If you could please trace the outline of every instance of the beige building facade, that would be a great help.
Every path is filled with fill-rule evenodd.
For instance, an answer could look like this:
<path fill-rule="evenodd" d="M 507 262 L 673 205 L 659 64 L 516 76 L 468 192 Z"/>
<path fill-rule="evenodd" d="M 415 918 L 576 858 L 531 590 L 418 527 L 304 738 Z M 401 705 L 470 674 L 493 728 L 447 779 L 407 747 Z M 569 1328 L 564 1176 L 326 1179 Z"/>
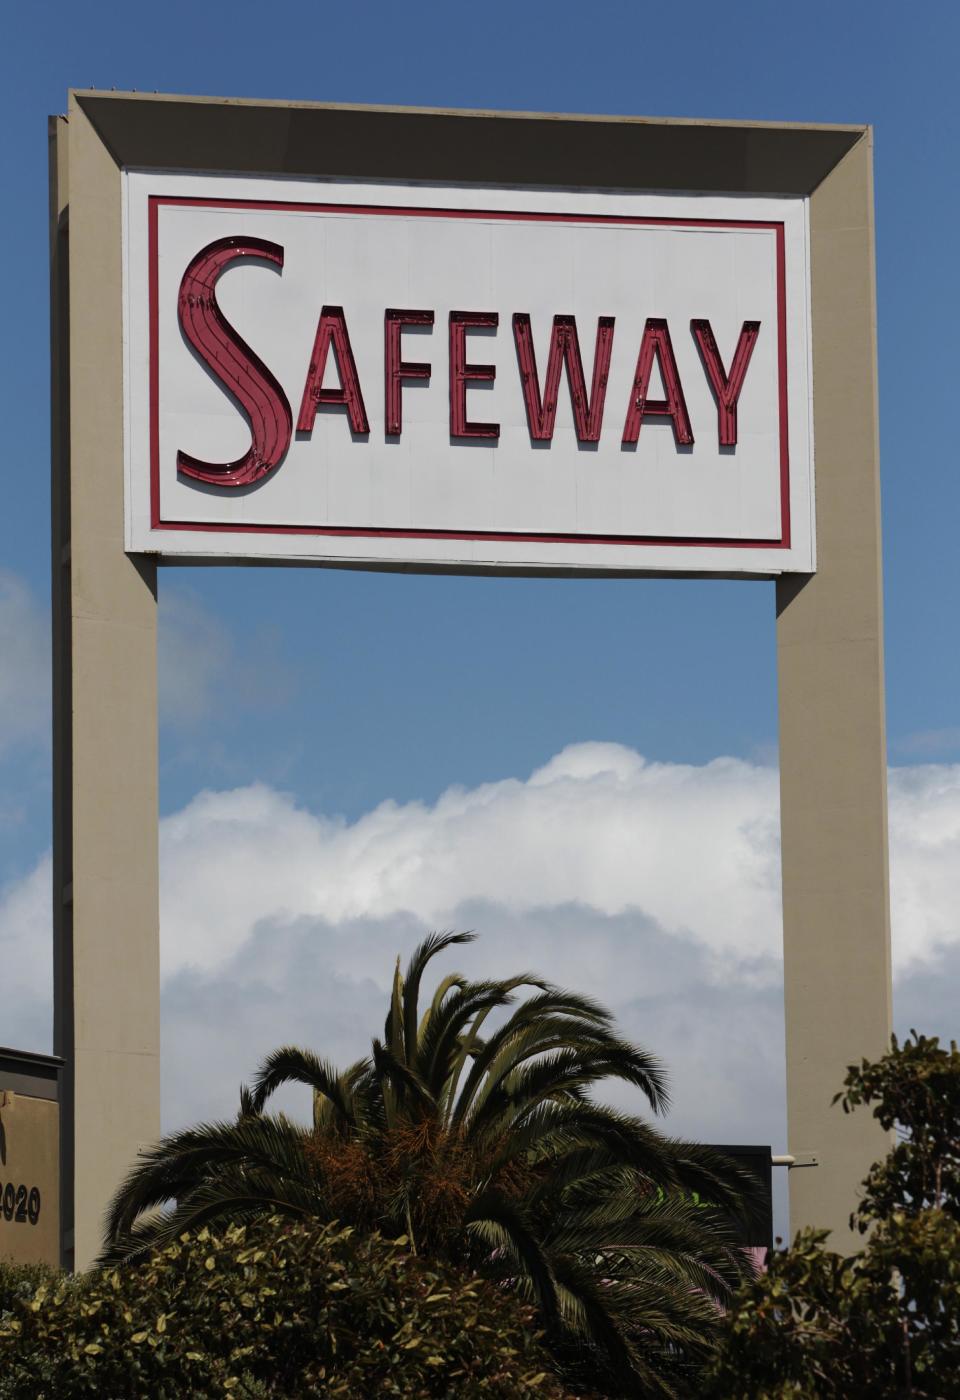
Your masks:
<path fill-rule="evenodd" d="M 41 1262 L 57 1267 L 61 1257 L 60 1198 L 60 1119 L 59 1090 L 62 1065 L 57 1057 L 15 1051 L 0 1047 L 0 1260 L 23 1264 Z"/>

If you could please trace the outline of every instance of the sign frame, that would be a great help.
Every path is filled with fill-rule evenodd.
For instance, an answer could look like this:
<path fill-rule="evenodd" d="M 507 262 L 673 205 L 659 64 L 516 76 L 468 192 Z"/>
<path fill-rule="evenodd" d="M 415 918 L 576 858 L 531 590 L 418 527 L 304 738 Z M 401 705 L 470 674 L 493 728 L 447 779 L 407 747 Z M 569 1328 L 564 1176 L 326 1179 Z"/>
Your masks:
<path fill-rule="evenodd" d="M 166 562 L 265 562 L 586 574 L 666 572 L 698 576 L 815 571 L 806 199 L 411 183 L 201 175 L 130 170 L 123 174 L 126 509 L 127 551 L 161 554 Z M 565 387 L 556 397 L 548 440 L 533 441 L 507 299 L 540 307 L 529 333 L 535 378 L 545 370 L 544 333 L 558 308 L 578 314 L 584 361 L 590 373 L 592 311 L 606 311 L 607 375 L 588 393 L 603 417 L 594 441 L 578 441 Z M 286 448 L 250 485 L 179 473 L 177 447 L 210 434 L 211 455 L 243 453 L 248 431 L 239 406 L 227 408 L 221 357 L 235 353 L 219 342 L 239 314 L 243 340 L 237 346 L 273 403 L 286 409 Z M 487 422 L 457 437 L 447 418 L 444 346 L 449 297 L 459 306 L 498 305 L 484 339 L 474 338 L 489 393 L 473 399 Z M 653 415 L 629 445 L 623 416 L 647 313 L 666 317 L 662 324 L 691 441 L 679 446 L 669 417 Z M 306 391 L 293 434 L 297 372 L 307 368 L 317 313 L 328 299 L 347 344 L 353 404 L 302 423 Z M 708 311 L 730 358 L 742 327 L 735 310 L 760 315 L 743 385 L 738 446 L 718 445 L 719 410 L 691 330 Z M 431 305 L 417 344 L 419 393 L 406 395 L 414 421 L 388 433 L 382 404 L 384 318 L 399 299 L 406 305 Z M 222 237 L 273 246 L 272 265 L 243 251 L 229 256 L 215 323 L 200 317 L 187 344 L 177 284 L 199 249 Z M 684 287 L 677 260 L 697 277 L 683 315 Z M 758 491 L 775 495 L 778 507 L 756 513 Z M 196 351 L 209 340 L 212 362 L 204 367 Z M 190 404 L 170 421 L 170 401 Z M 746 282 L 765 267 L 766 287 Z M 754 529 L 740 532 L 752 502 Z M 755 432 L 764 421 L 775 442 Z"/>
<path fill-rule="evenodd" d="M 818 126 L 367 107 L 73 91 L 66 116 L 51 118 L 52 509 L 55 1051 L 64 1058 L 62 1142 L 63 1262 L 82 1269 L 97 1256 L 105 1206 L 141 1147 L 160 1131 L 156 558 L 124 552 L 121 172 L 127 168 L 570 188 L 797 196 L 809 200 L 814 435 L 817 461 L 817 573 L 780 577 L 776 584 L 789 1152 L 816 1155 L 818 1168 L 790 1174 L 792 1223 L 830 1227 L 841 1247 L 856 1187 L 887 1144 L 881 1128 L 867 1116 L 844 1116 L 830 1106 L 848 1063 L 887 1049 L 891 1016 L 871 130 L 861 126 Z"/>

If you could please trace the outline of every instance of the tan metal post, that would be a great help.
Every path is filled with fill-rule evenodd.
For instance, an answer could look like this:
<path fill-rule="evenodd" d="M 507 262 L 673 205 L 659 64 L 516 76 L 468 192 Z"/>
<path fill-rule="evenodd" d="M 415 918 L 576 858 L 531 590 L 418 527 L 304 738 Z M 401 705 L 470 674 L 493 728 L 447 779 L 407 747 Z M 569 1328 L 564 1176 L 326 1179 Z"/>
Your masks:
<path fill-rule="evenodd" d="M 790 1175 L 791 1225 L 829 1227 L 842 1250 L 858 1188 L 871 1163 L 887 1149 L 887 1138 L 866 1110 L 849 1116 L 830 1104 L 849 1063 L 884 1052 L 891 1031 L 891 1004 L 880 514 L 879 495 L 871 139 L 868 131 L 812 193 L 810 207 L 818 561 L 812 579 L 783 579 L 777 587 L 786 1035 L 789 1149 L 795 1156 L 814 1154 L 819 1165 L 794 1167 Z"/>
<path fill-rule="evenodd" d="M 120 170 L 73 98 L 67 119 L 53 123 L 52 193 L 54 442 L 53 447 L 55 950 L 55 1049 L 66 1060 L 62 1170 L 65 1263 L 83 1269 L 100 1252 L 104 1209 L 142 1141 L 153 1141 L 159 1133 L 159 975 L 157 803 L 156 565 L 131 560 L 124 553 L 120 196 Z"/>

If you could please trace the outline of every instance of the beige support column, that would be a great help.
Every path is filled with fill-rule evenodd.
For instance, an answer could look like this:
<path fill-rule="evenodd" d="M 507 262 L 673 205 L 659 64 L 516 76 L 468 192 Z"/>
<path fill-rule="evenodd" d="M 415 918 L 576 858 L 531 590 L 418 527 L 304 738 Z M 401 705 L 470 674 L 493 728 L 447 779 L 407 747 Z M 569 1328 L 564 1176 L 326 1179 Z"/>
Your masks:
<path fill-rule="evenodd" d="M 881 1054 L 890 1040 L 891 1006 L 886 781 L 873 236 L 872 148 L 868 131 L 814 191 L 810 203 L 818 570 L 811 579 L 784 579 L 777 586 L 786 1033 L 789 1152 L 815 1155 L 818 1165 L 790 1169 L 791 1229 L 810 1224 L 833 1229 L 835 1248 L 850 1243 L 847 1220 L 870 1164 L 887 1150 L 887 1139 L 866 1109 L 848 1117 L 830 1101 L 842 1083 L 847 1063 Z"/>
<path fill-rule="evenodd" d="M 157 820 L 156 571 L 153 562 L 136 562 L 124 555 L 120 171 L 73 98 L 67 120 L 54 123 L 53 196 L 54 405 L 53 482 L 54 657 L 55 1047 L 65 1060 L 63 1187 L 66 1262 L 84 1269 L 100 1251 L 104 1211 L 118 1183 L 134 1161 L 138 1145 L 159 1134 L 159 976 Z"/>

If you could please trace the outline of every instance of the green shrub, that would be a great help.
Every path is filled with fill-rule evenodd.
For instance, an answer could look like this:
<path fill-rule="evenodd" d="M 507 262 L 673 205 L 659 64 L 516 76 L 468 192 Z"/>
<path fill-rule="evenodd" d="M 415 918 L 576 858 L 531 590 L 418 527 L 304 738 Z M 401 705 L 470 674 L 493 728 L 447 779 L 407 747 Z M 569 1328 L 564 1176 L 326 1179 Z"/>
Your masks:
<path fill-rule="evenodd" d="M 864 1243 L 849 1257 L 826 1248 L 827 1231 L 801 1230 L 790 1249 L 773 1253 L 767 1274 L 745 1281 L 726 1316 L 715 1372 L 700 1394 L 722 1400 L 845 1400 L 856 1395 L 876 1400 L 960 1400 L 960 1050 L 913 1032 L 901 1045 L 895 1037 L 884 1057 L 849 1067 L 841 1099 L 846 1112 L 869 1104 L 884 1130 L 896 1129 L 898 1142 L 872 1167 L 850 1221 Z"/>
<path fill-rule="evenodd" d="M 55 1281 L 58 1276 L 57 1272 L 44 1264 L 15 1264 L 0 1259 L 0 1320 L 8 1312 L 14 1309 L 18 1301 L 32 1298 L 36 1290 L 43 1284 Z"/>
<path fill-rule="evenodd" d="M 0 1320 L 0 1400 L 143 1400 L 284 1397 L 406 1397 L 564 1397 L 570 1394 L 553 1375 L 533 1325 L 534 1311 L 485 1280 L 413 1257 L 402 1238 L 392 1242 L 332 1225 L 305 1226 L 271 1221 L 216 1233 L 206 1228 L 148 1256 L 143 1262 L 79 1277 L 47 1276 L 32 1295 L 8 1281 L 5 1296 L 13 1306 Z"/>

